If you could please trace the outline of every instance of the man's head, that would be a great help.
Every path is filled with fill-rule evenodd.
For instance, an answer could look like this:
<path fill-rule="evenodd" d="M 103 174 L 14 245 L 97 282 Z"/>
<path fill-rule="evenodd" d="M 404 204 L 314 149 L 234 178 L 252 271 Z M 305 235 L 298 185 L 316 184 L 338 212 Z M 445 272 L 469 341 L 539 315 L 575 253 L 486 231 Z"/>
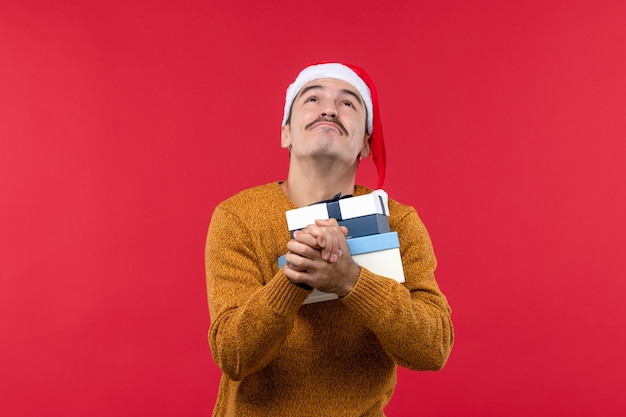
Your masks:
<path fill-rule="evenodd" d="M 365 122 L 364 131 L 369 139 L 368 153 L 371 148 L 371 154 L 378 171 L 378 183 L 377 188 L 381 188 L 384 180 L 385 172 L 385 151 L 376 92 L 373 82 L 364 70 L 356 66 L 337 63 L 322 63 L 311 65 L 302 70 L 296 79 L 287 89 L 282 126 L 290 125 L 294 102 L 302 96 L 303 88 L 318 88 L 320 83 L 312 83 L 317 80 L 338 80 L 349 85 L 348 88 L 343 89 L 346 93 L 355 96 L 355 104 L 363 106 L 365 113 Z"/>

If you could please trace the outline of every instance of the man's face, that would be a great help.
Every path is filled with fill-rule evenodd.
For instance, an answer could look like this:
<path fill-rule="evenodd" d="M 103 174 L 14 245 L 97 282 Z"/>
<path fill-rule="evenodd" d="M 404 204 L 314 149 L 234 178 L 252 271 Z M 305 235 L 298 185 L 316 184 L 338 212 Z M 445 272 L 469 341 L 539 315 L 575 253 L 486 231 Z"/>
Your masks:
<path fill-rule="evenodd" d="M 363 100 L 355 88 L 345 81 L 333 79 L 319 79 L 306 84 L 300 91 L 293 102 L 289 124 L 283 127 L 281 145 L 286 148 L 291 146 L 291 158 L 331 158 L 344 162 L 348 165 L 354 164 L 359 156 L 366 157 L 370 154 L 369 136 L 366 132 L 366 108 Z"/>

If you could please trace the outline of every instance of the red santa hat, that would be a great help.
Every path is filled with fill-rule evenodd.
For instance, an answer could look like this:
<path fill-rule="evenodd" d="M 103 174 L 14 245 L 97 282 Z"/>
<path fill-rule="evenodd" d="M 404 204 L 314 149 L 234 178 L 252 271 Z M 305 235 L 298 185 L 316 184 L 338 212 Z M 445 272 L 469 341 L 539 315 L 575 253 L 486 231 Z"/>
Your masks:
<path fill-rule="evenodd" d="M 293 102 L 304 85 L 316 79 L 327 78 L 337 79 L 351 84 L 361 96 L 364 101 L 367 112 L 367 132 L 371 135 L 370 140 L 371 154 L 378 173 L 378 179 L 377 188 L 382 188 L 385 176 L 386 157 L 376 89 L 369 75 L 361 68 L 354 65 L 329 62 L 323 62 L 310 65 L 303 69 L 292 84 L 287 88 L 282 126 L 286 125 L 289 119 Z"/>

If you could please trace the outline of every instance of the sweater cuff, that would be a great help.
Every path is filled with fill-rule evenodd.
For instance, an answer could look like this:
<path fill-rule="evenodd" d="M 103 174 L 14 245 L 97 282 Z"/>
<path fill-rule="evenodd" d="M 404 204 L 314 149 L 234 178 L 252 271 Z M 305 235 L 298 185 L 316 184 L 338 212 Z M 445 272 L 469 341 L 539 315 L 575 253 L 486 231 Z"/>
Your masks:
<path fill-rule="evenodd" d="M 362 267 L 358 280 L 351 292 L 341 299 L 343 303 L 354 310 L 361 311 L 367 315 L 377 316 L 380 312 L 380 306 L 384 304 L 389 297 L 389 293 L 394 286 L 399 284 L 395 280 L 377 275 Z"/>
<path fill-rule="evenodd" d="M 298 286 L 288 280 L 288 279 L 281 268 L 277 274 L 265 287 L 265 299 L 270 308 L 278 314 L 284 316 L 289 315 L 297 311 L 311 292 L 311 291 Z"/>

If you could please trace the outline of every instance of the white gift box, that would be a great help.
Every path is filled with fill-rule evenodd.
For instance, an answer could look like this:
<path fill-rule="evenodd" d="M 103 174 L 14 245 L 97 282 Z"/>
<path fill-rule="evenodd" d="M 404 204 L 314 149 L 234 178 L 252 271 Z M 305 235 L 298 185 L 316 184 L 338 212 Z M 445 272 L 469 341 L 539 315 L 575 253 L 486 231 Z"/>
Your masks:
<path fill-rule="evenodd" d="M 336 201 L 315 204 L 308 206 L 286 211 L 287 224 L 290 231 L 301 229 L 314 222 L 318 219 L 323 220 L 331 218 L 342 220 L 375 214 L 382 214 L 388 216 L 389 214 L 387 193 L 383 190 L 376 190 L 369 194 L 359 196 L 340 199 Z"/>

